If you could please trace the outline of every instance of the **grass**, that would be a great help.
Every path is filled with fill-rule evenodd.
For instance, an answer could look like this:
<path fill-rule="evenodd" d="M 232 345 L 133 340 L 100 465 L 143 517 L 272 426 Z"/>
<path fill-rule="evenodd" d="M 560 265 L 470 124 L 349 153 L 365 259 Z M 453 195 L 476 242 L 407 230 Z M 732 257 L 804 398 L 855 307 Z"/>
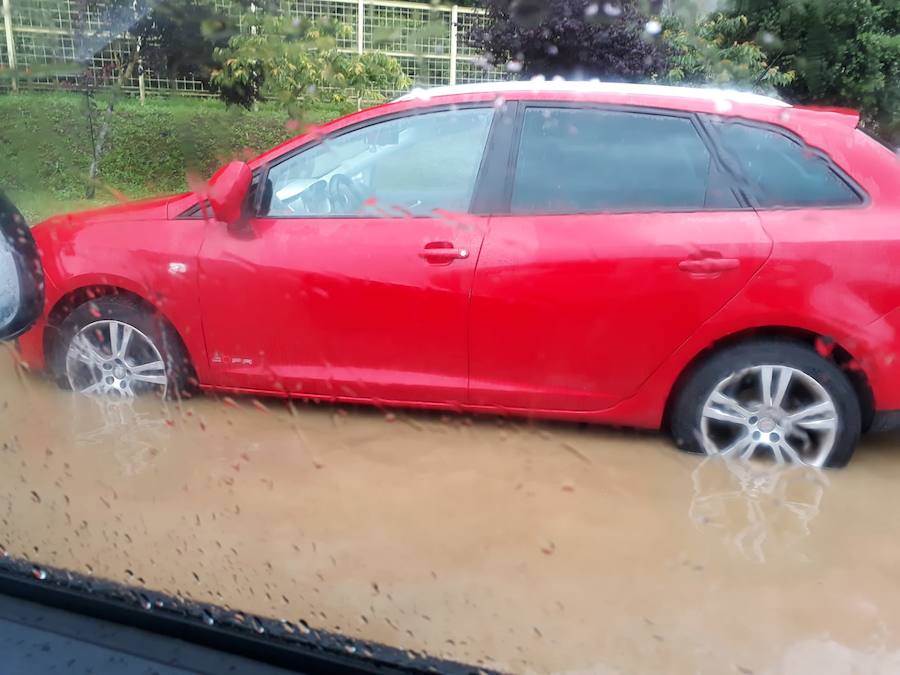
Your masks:
<path fill-rule="evenodd" d="M 217 100 L 150 97 L 142 107 L 137 99 L 125 98 L 117 101 L 103 159 L 99 166 L 96 198 L 89 200 L 85 198 L 92 152 L 91 127 L 84 94 L 27 92 L 0 95 L 0 188 L 9 195 L 32 224 L 55 213 L 97 207 L 120 200 L 187 190 L 187 176 L 192 174 L 205 179 L 230 158 L 252 156 L 299 133 L 282 108 L 265 104 L 254 112 L 227 107 Z M 304 112 L 303 123 L 319 123 L 350 112 L 345 104 L 316 105 Z"/>

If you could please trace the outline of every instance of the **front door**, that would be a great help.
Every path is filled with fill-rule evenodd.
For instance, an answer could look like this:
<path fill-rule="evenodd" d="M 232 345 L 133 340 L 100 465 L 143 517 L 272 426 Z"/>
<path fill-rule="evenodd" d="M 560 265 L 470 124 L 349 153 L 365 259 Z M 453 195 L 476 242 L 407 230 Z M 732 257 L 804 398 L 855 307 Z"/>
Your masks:
<path fill-rule="evenodd" d="M 252 233 L 242 237 L 212 223 L 201 253 L 201 287 L 205 334 L 215 386 L 389 401 L 465 402 L 468 371 L 466 335 L 469 296 L 487 219 L 468 214 L 493 114 L 491 107 L 430 111 L 379 121 L 331 137 L 274 162 L 268 171 L 258 215 L 251 221 Z"/>

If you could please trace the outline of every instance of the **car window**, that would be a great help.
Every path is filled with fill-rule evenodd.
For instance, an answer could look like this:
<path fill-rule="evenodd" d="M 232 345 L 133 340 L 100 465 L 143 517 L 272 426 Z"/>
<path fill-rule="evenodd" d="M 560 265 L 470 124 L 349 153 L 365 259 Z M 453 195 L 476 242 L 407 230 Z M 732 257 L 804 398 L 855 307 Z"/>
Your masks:
<path fill-rule="evenodd" d="M 398 118 L 374 124 L 330 138 L 272 167 L 268 173 L 269 189 L 261 214 L 272 216 L 319 217 L 385 213 L 411 213 L 418 216 L 430 215 L 435 209 L 466 212 L 472 198 L 493 112 L 492 107 L 438 111 Z"/>
<path fill-rule="evenodd" d="M 733 205 L 733 198 L 710 190 L 711 155 L 691 122 L 686 118 L 618 111 L 535 108 L 526 110 L 515 172 L 511 208 L 514 213 L 680 210 Z"/>
<path fill-rule="evenodd" d="M 723 147 L 738 164 L 753 190 L 756 203 L 763 208 L 787 207 L 851 205 L 860 203 L 861 199 L 829 165 L 826 159 L 809 148 L 774 130 L 736 122 L 716 122 Z"/>

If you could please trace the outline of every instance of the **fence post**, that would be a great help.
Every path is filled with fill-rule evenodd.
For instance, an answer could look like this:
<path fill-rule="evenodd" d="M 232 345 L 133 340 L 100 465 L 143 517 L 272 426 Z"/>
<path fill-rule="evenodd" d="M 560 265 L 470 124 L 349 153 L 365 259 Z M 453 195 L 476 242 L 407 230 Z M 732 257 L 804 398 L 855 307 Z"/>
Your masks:
<path fill-rule="evenodd" d="M 455 85 L 457 76 L 457 58 L 458 18 L 458 6 L 454 4 L 451 10 L 450 48 L 450 62 L 449 85 Z"/>
<path fill-rule="evenodd" d="M 357 23 L 357 53 L 361 55 L 364 50 L 364 28 L 365 6 L 365 0 L 358 0 Z"/>
<path fill-rule="evenodd" d="M 11 0 L 3 0 L 3 15 L 7 52 L 8 65 L 11 71 L 11 87 L 13 91 L 17 91 L 15 44 L 12 23 Z"/>

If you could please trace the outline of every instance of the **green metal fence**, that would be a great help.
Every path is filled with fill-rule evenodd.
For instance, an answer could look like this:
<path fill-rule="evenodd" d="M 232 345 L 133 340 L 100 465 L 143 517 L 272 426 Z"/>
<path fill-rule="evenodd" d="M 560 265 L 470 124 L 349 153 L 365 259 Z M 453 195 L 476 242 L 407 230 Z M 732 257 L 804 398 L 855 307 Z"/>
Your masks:
<path fill-rule="evenodd" d="M 395 0 L 280 0 L 279 9 L 286 16 L 335 19 L 352 28 L 352 35 L 339 41 L 338 47 L 349 52 L 378 51 L 395 57 L 418 87 L 497 80 L 506 76 L 502 69 L 485 67 L 483 60 L 466 42 L 465 35 L 484 16 L 480 9 Z M 54 87 L 74 79 L 74 75 L 42 72 L 49 67 L 70 64 L 74 67 L 87 61 L 93 71 L 115 77 L 116 51 L 127 53 L 136 47 L 125 26 L 113 26 L 103 5 L 92 2 L 87 10 L 75 0 L 3 0 L 4 39 L 0 40 L 0 73 L 7 68 L 22 77 L 0 79 L 0 86 L 16 88 Z M 203 83 L 193 78 L 168 79 L 164 74 L 145 70 L 141 75 L 135 74 L 125 85 L 127 89 L 149 94 L 209 95 Z M 236 8 L 227 0 L 215 0 L 217 9 L 224 14 L 236 13 Z M 384 96 L 393 96 L 399 92 L 385 91 Z"/>

